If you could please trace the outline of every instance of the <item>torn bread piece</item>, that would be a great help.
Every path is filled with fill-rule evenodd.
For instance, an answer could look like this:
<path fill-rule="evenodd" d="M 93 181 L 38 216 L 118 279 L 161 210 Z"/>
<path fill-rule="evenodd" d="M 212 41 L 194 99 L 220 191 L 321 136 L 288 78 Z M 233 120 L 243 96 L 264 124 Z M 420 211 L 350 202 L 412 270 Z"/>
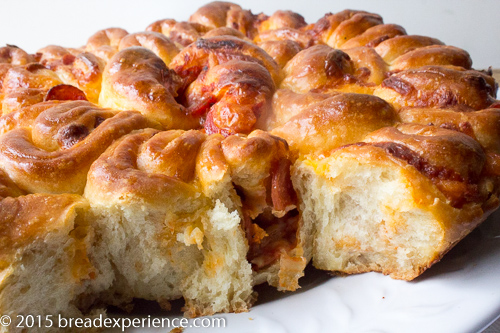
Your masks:
<path fill-rule="evenodd" d="M 296 233 L 299 221 L 298 213 L 285 191 L 293 191 L 289 174 L 290 162 L 286 159 L 288 151 L 285 141 L 258 130 L 248 136 L 233 136 L 226 139 L 218 134 L 208 136 L 200 131 L 159 131 L 148 128 L 124 137 L 108 149 L 91 167 L 84 195 L 89 201 L 101 240 L 100 247 L 109 257 L 115 269 L 116 277 L 110 301 L 128 302 L 135 298 L 154 300 L 168 309 L 168 301 L 182 297 L 186 300 L 186 313 L 190 316 L 207 315 L 219 312 L 246 312 L 255 299 L 253 284 L 268 281 L 287 290 L 295 290 L 306 261 L 298 249 Z"/>
<path fill-rule="evenodd" d="M 99 294 L 108 288 L 113 280 L 113 273 L 105 258 L 100 258 L 91 250 L 95 235 L 93 228 L 87 223 L 86 216 L 89 204 L 81 196 L 69 194 L 54 195 L 46 194 L 36 194 L 24 195 L 1 171 L 0 176 L 0 193 L 7 196 L 0 200 L 0 312 L 4 315 L 9 315 L 13 321 L 19 315 L 41 316 L 55 320 L 51 328 L 47 323 L 41 323 L 43 327 L 30 328 L 29 332 L 52 332 L 58 330 L 57 316 L 68 318 L 94 317 L 105 313 L 104 309 L 97 307 L 91 308 Z M 21 328 L 13 324 L 8 327 L 1 327 L 0 332 L 26 332 Z"/>
<path fill-rule="evenodd" d="M 383 128 L 368 135 L 363 142 L 342 147 L 322 156 L 308 156 L 294 165 L 292 179 L 301 199 L 301 206 L 305 229 L 313 234 L 313 261 L 316 268 L 350 274 L 372 271 L 378 271 L 397 279 L 412 280 L 436 262 L 460 240 L 489 215 L 499 205 L 498 194 L 494 189 L 495 177 L 488 175 L 486 165 L 486 156 L 479 144 L 463 133 L 431 126 L 412 124 L 403 124 L 396 127 Z"/>

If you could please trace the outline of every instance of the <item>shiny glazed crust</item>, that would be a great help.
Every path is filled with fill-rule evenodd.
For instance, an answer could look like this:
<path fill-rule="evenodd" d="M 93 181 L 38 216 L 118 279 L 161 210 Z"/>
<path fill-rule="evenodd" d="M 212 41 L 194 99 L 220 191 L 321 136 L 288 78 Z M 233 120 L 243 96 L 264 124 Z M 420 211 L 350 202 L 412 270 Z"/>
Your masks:
<path fill-rule="evenodd" d="M 7 174 L 21 187 L 31 193 L 83 193 L 89 168 L 93 161 L 99 157 L 113 141 L 134 130 L 156 125 L 135 111 L 118 112 L 100 108 L 87 101 L 72 101 L 68 102 L 45 102 L 10 113 L 0 119 L 2 126 L 0 130 L 3 134 L 0 140 L 0 163 Z M 55 181 L 64 178 L 65 182 Z"/>
<path fill-rule="evenodd" d="M 309 260 L 319 269 L 348 274 L 377 271 L 398 279 L 412 280 L 435 263 L 498 207 L 500 182 L 500 104 L 496 99 L 497 84 L 489 71 L 475 70 L 468 52 L 427 36 L 409 35 L 402 26 L 386 22 L 377 14 L 354 10 L 328 14 L 311 24 L 299 14 L 287 10 L 256 14 L 233 3 L 215 1 L 197 9 L 186 22 L 163 18 L 150 24 L 143 32 L 130 33 L 118 27 L 99 30 L 82 47 L 74 48 L 50 45 L 31 55 L 12 44 L 0 48 L 0 209 L 1 266 L 0 307 L 3 313 L 24 310 L 20 304 L 6 299 L 37 283 L 23 276 L 22 265 L 37 271 L 41 267 L 29 261 L 31 251 L 54 272 L 54 288 L 69 294 L 53 311 L 80 316 L 103 304 L 129 308 L 135 298 L 152 299 L 168 310 L 170 300 L 184 297 L 186 316 L 247 311 L 255 300 L 254 285 L 266 282 L 282 291 L 296 290 Z M 50 288 L 38 294 L 28 293 L 30 299 L 43 299 Z M 66 283 L 57 274 L 73 273 Z M 42 253 L 53 253 L 54 262 Z"/>

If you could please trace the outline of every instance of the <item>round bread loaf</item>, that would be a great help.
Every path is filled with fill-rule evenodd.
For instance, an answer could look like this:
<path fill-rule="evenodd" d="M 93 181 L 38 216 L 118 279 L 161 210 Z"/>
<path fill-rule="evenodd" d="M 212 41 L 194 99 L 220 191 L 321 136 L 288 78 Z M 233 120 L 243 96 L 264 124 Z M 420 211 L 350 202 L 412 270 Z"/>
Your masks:
<path fill-rule="evenodd" d="M 184 297 L 187 316 L 247 311 L 255 300 L 254 285 L 266 282 L 282 291 L 296 290 L 309 260 L 317 268 L 343 274 L 377 271 L 398 279 L 412 280 L 435 263 L 500 205 L 500 103 L 495 99 L 498 86 L 489 70 L 475 70 L 468 52 L 433 38 L 408 34 L 402 26 L 385 22 L 378 14 L 352 10 L 328 14 L 309 25 L 300 14 L 289 11 L 256 14 L 235 4 L 216 1 L 199 8 L 186 22 L 163 18 L 149 25 L 144 32 L 129 33 L 119 27 L 97 31 L 80 49 L 50 45 L 31 55 L 12 44 L 0 48 L 0 215 L 1 261 L 0 312 L 74 316 L 102 314 L 102 305 L 116 305 L 129 309 L 135 297 L 156 301 L 166 310 L 170 300 Z M 51 306 L 40 308 L 48 299 Z"/>

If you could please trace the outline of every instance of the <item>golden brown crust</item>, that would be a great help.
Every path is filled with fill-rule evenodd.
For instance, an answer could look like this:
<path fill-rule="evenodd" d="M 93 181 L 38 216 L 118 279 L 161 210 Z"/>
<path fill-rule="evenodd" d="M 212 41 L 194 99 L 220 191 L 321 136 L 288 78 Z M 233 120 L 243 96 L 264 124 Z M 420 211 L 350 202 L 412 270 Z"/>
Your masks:
<path fill-rule="evenodd" d="M 91 165 L 113 141 L 130 132 L 137 129 L 155 125 L 136 112 L 118 112 L 99 108 L 88 102 L 80 101 L 81 102 L 48 102 L 44 105 L 21 110 L 0 118 L 3 134 L 0 138 L 0 159 L 2 167 L 13 181 L 22 188 L 32 193 L 82 193 L 85 185 L 87 172 Z M 65 181 L 53 181 L 57 179 L 64 179 Z"/>
<path fill-rule="evenodd" d="M 397 36 L 381 42 L 381 43 L 375 46 L 376 51 L 389 65 L 397 58 L 408 52 L 418 48 L 433 45 L 443 45 L 443 43 L 437 39 L 424 36 L 412 35 L 405 35 L 401 36 Z"/>
<path fill-rule="evenodd" d="M 333 48 L 340 48 L 351 39 L 360 35 L 372 27 L 383 24 L 383 20 L 379 15 L 365 12 L 345 11 L 336 14 L 331 17 L 326 17 L 328 21 L 329 25 L 328 29 L 322 35 L 322 40 L 328 45 Z"/>
<path fill-rule="evenodd" d="M 243 10 L 239 5 L 229 2 L 215 1 L 201 7 L 190 17 L 189 21 L 193 22 L 207 26 L 211 28 L 216 28 L 221 27 L 226 25 L 227 12 L 232 9 L 235 10 Z"/>
<path fill-rule="evenodd" d="M 265 52 L 271 56 L 280 67 L 280 68 L 284 68 L 287 63 L 299 52 L 302 50 L 300 44 L 292 40 L 280 40 L 278 41 L 266 41 L 258 43 L 259 47 L 261 47 Z"/>
<path fill-rule="evenodd" d="M 118 50 L 119 44 L 122 38 L 129 34 L 126 30 L 119 28 L 107 28 L 97 32 L 88 39 L 85 49 L 88 52 L 90 52 L 106 61 L 108 61 Z"/>
<path fill-rule="evenodd" d="M 180 49 L 192 43 L 198 39 L 206 32 L 211 29 L 200 24 L 195 23 L 183 22 L 178 22 L 172 19 L 162 19 L 154 22 L 147 27 L 146 30 L 161 33 L 167 37 L 175 43 Z"/>
<path fill-rule="evenodd" d="M 442 108 L 462 105 L 470 107 L 476 110 L 484 109 L 491 105 L 495 100 L 496 94 L 496 83 L 492 77 L 486 74 L 480 72 L 458 68 L 439 66 L 425 66 L 415 69 L 407 70 L 394 74 L 385 80 L 374 92 L 375 95 L 384 99 L 390 103 L 397 109 L 404 107 L 440 107 Z"/>
<path fill-rule="evenodd" d="M 391 71 L 407 70 L 422 67 L 428 65 L 447 65 L 461 67 L 465 69 L 470 69 L 472 65 L 472 61 L 468 53 L 464 50 L 452 46 L 434 45 L 426 46 L 407 52 L 393 60 L 390 67 Z"/>
<path fill-rule="evenodd" d="M 222 27 L 230 27 L 240 31 L 247 37 L 252 38 L 256 31 L 254 24 L 255 16 L 248 10 L 242 9 L 239 5 L 227 2 L 215 1 L 199 8 L 194 14 L 190 16 L 189 21 L 191 23 L 197 23 L 212 29 Z"/>
<path fill-rule="evenodd" d="M 453 170 L 461 176 L 465 181 L 476 179 L 480 176 L 484 162 L 484 154 L 479 144 L 474 140 L 465 134 L 450 130 L 433 126 L 428 126 L 416 124 L 401 124 L 396 127 L 389 127 L 383 128 L 370 134 L 364 138 L 363 142 L 375 143 L 388 142 L 393 142 L 406 146 L 434 165 Z"/>
<path fill-rule="evenodd" d="M 15 45 L 7 45 L 0 48 L 0 63 L 3 63 L 15 65 L 25 65 L 36 61 L 34 57 Z"/>
<path fill-rule="evenodd" d="M 326 45 L 315 45 L 300 52 L 284 67 L 284 78 L 281 83 L 280 88 L 290 89 L 299 93 L 305 93 L 314 89 L 317 90 L 343 86 L 354 74 L 354 66 L 349 56 L 341 50 L 333 49 Z"/>
<path fill-rule="evenodd" d="M 225 139 L 217 134 L 208 136 L 200 131 L 169 131 L 159 132 L 150 128 L 127 136 L 119 140 L 94 163 L 89 174 L 89 179 L 95 187 L 98 183 L 101 195 L 111 194 L 117 198 L 133 192 L 144 200 L 156 201 L 169 196 L 174 187 L 178 187 L 180 191 L 192 192 L 196 188 L 206 188 L 212 182 L 224 179 L 223 173 L 227 171 L 232 178 L 232 182 L 244 191 L 248 210 L 252 212 L 251 216 L 256 217 L 269 205 L 271 190 L 269 180 L 277 162 L 288 158 L 288 147 L 285 141 L 262 131 L 254 131 L 248 135 L 234 135 Z M 275 214 L 283 214 L 290 207 L 281 207 Z"/>
<path fill-rule="evenodd" d="M 0 79 L 2 79 L 0 98 L 2 98 L 2 113 L 5 114 L 12 112 L 22 107 L 35 104 L 43 101 L 48 90 L 55 86 L 63 83 L 56 73 L 49 69 L 38 63 L 32 63 L 22 66 L 16 66 L 8 65 L 3 67 L 4 70 Z"/>
<path fill-rule="evenodd" d="M 374 87 L 386 77 L 387 67 L 384 61 L 370 48 L 366 47 L 362 47 L 344 50 L 334 49 L 326 45 L 315 45 L 299 52 L 295 57 L 290 60 L 284 68 L 284 78 L 279 88 L 290 89 L 298 93 L 306 93 L 311 91 L 320 92 L 332 92 L 337 91 L 363 93 L 372 94 Z"/>
<path fill-rule="evenodd" d="M 439 127 L 457 131 L 468 135 L 479 142 L 483 148 L 486 155 L 486 162 L 484 174 L 495 179 L 495 183 L 498 184 L 500 172 L 500 110 L 496 108 L 475 111 L 469 108 L 459 107 L 446 109 L 428 108 L 412 108 L 402 109 L 399 113 L 400 121 L 425 125 L 432 124 Z M 496 184 L 495 188 L 499 187 Z"/>
<path fill-rule="evenodd" d="M 288 10 L 278 10 L 270 16 L 266 16 L 262 14 L 257 18 L 256 23 L 255 23 L 260 34 L 264 31 L 280 29 L 285 28 L 300 29 L 306 26 L 307 24 L 303 16 L 295 12 Z"/>
<path fill-rule="evenodd" d="M 195 172 L 200 182 L 203 193 L 209 197 L 214 197 L 218 192 L 222 191 L 223 186 L 219 185 L 230 181 L 230 170 L 223 153 L 221 143 L 225 139 L 221 134 L 213 134 L 208 136 L 207 136 L 201 147 L 197 158 Z"/>
<path fill-rule="evenodd" d="M 75 50 L 68 49 L 58 46 L 51 45 L 41 49 L 37 53 L 40 63 L 49 69 L 53 70 L 61 79 L 64 83 L 77 87 L 82 90 L 89 101 L 97 103 L 101 87 L 102 78 L 102 74 L 105 65 L 103 60 L 91 53 L 87 52 L 75 52 Z"/>
<path fill-rule="evenodd" d="M 363 47 L 358 47 L 346 49 L 343 51 L 351 58 L 355 70 L 354 75 L 368 84 L 373 84 L 377 85 L 381 84 L 388 74 L 389 68 L 382 58 L 377 54 L 373 48 L 362 46 Z"/>
<path fill-rule="evenodd" d="M 296 93 L 288 89 L 278 89 L 273 96 L 272 107 L 272 112 L 262 117 L 259 124 L 259 128 L 269 131 L 283 124 L 293 117 L 301 113 L 310 106 L 316 103 L 336 95 L 338 93 L 319 93 L 311 92 L 304 94 Z"/>
<path fill-rule="evenodd" d="M 33 63 L 23 66 L 11 67 L 5 75 L 2 86 L 4 93 L 8 93 L 17 89 L 28 88 L 47 90 L 56 85 L 62 83 L 57 75 L 52 71 L 37 63 Z"/>
<path fill-rule="evenodd" d="M 207 134 L 220 133 L 226 136 L 237 133 L 248 133 L 252 131 L 260 115 L 269 111 L 272 97 L 275 89 L 273 81 L 268 71 L 262 66 L 253 62 L 232 60 L 210 68 L 191 83 L 184 95 L 188 112 L 194 117 L 203 117 L 201 121 Z"/>
<path fill-rule="evenodd" d="M 45 102 L 39 103 L 26 107 L 20 109 L 16 111 L 0 117 L 0 135 L 5 133 L 16 128 L 27 127 L 31 127 L 31 126 L 40 113 L 48 109 L 59 105 L 65 102 L 60 101 L 47 101 Z"/>
<path fill-rule="evenodd" d="M 176 102 L 177 91 L 181 83 L 178 76 L 172 71 L 168 69 L 164 62 L 152 52 L 142 47 L 129 47 L 117 53 L 107 64 L 103 76 L 103 82 L 99 99 L 99 105 L 120 110 L 137 110 L 147 117 L 158 122 L 165 128 L 193 128 L 197 127 L 196 119 L 186 114 L 184 107 Z"/>
<path fill-rule="evenodd" d="M 193 182 L 195 175 L 194 163 L 196 162 L 196 157 L 199 150 L 206 137 L 206 135 L 199 131 L 190 131 L 185 133 L 182 131 L 167 131 L 156 134 L 142 145 L 138 153 L 137 162 L 137 168 L 140 170 L 146 170 L 151 173 L 162 174 L 179 180 L 186 183 Z M 182 154 L 182 158 L 177 157 Z"/>
<path fill-rule="evenodd" d="M 482 145 L 485 150 L 489 150 L 500 153 L 500 109 L 493 108 L 476 111 L 466 108 L 450 108 L 446 109 L 430 108 L 406 108 L 399 111 L 399 117 L 402 122 L 426 125 L 432 124 L 439 127 L 460 131 L 474 138 Z"/>
<path fill-rule="evenodd" d="M 4 268 L 10 264 L 16 254 L 24 250 L 37 241 L 41 241 L 49 234 L 54 231 L 68 228 L 68 223 L 73 223 L 75 209 L 85 207 L 86 203 L 80 196 L 68 194 L 58 195 L 35 194 L 13 198 L 9 197 L 0 201 L 0 238 L 0 268 Z"/>
<path fill-rule="evenodd" d="M 46 91 L 40 89 L 30 88 L 24 88 L 26 89 L 21 89 L 10 92 L 4 95 L 2 102 L 2 110 L 3 114 L 8 114 L 13 112 L 21 108 L 43 102 L 45 98 Z"/>
<path fill-rule="evenodd" d="M 192 198 L 196 197 L 195 188 L 183 181 L 182 174 L 188 174 L 193 175 L 194 163 L 193 159 L 184 159 L 184 153 L 182 149 L 185 142 L 194 141 L 197 146 L 201 144 L 200 137 L 196 135 L 196 131 L 188 132 L 183 137 L 179 138 L 183 133 L 179 131 L 160 132 L 153 129 L 147 129 L 124 137 L 113 145 L 93 163 L 89 173 L 88 180 L 92 185 L 94 199 L 103 197 L 111 203 L 115 200 L 145 201 L 159 204 L 167 198 L 171 200 L 183 200 L 187 202 Z M 164 152 L 155 148 L 158 144 L 162 144 L 162 149 L 173 140 L 173 144 Z M 166 156 L 171 158 L 167 161 L 161 159 Z M 179 163 L 183 163 L 182 168 L 179 168 Z M 153 143 L 149 143 L 150 139 L 154 139 Z M 173 158 L 178 156 L 183 156 L 179 159 Z M 154 166 L 153 170 L 149 170 L 150 166 Z M 162 164 L 156 165 L 155 160 Z M 156 134 L 161 136 L 155 138 Z"/>
<path fill-rule="evenodd" d="M 384 41 L 399 36 L 406 35 L 406 30 L 402 27 L 398 25 L 392 24 L 381 24 L 369 28 L 365 31 L 359 35 L 350 39 L 341 46 L 341 49 L 345 49 L 363 46 L 375 47 Z"/>
<path fill-rule="evenodd" d="M 169 66 L 173 70 L 184 79 L 183 87 L 186 87 L 198 77 L 203 71 L 205 67 L 211 67 L 228 61 L 237 59 L 247 61 L 255 62 L 265 67 L 271 75 L 275 84 L 279 84 L 281 75 L 279 66 L 276 63 L 267 53 L 257 46 L 251 43 L 232 36 L 218 36 L 199 40 L 182 50 L 173 60 Z"/>
<path fill-rule="evenodd" d="M 273 129 L 271 133 L 282 137 L 289 143 L 292 150 L 300 155 L 315 154 L 320 154 L 343 145 L 359 141 L 367 134 L 377 129 L 394 124 L 397 118 L 395 111 L 390 105 L 381 99 L 370 95 L 346 93 L 337 95 L 312 104 L 300 113 L 292 117 L 282 125 Z"/>
<path fill-rule="evenodd" d="M 220 27 L 211 30 L 204 34 L 203 37 L 204 38 L 214 37 L 219 36 L 233 36 L 242 39 L 250 41 L 251 40 L 247 39 L 245 35 L 239 31 L 233 28 L 229 27 Z"/>
<path fill-rule="evenodd" d="M 118 49 L 120 51 L 126 48 L 134 46 L 141 46 L 148 49 L 157 55 L 168 66 L 171 61 L 179 51 L 179 50 L 171 40 L 164 35 L 159 33 L 150 31 L 145 31 L 147 32 L 142 32 L 130 34 L 121 39 Z"/>
<path fill-rule="evenodd" d="M 8 197 L 17 197 L 25 194 L 25 192 L 20 189 L 8 176 L 4 171 L 0 169 L 0 201 Z"/>
<path fill-rule="evenodd" d="M 289 28 L 279 28 L 281 29 L 263 31 L 258 35 L 254 38 L 254 42 L 258 44 L 268 41 L 293 41 L 299 44 L 301 48 L 306 48 L 314 45 L 314 39 L 310 35 L 303 31 L 297 29 Z"/>
<path fill-rule="evenodd" d="M 461 208 L 466 202 L 479 202 L 484 201 L 489 197 L 489 193 L 482 193 L 479 184 L 484 165 L 486 161 L 486 157 L 480 145 L 470 137 L 462 133 L 433 126 L 426 126 L 415 124 L 403 124 L 396 127 L 383 128 L 368 135 L 363 141 L 384 149 L 393 157 L 402 159 L 414 167 L 432 181 L 445 195 L 450 201 L 452 206 Z"/>
<path fill-rule="evenodd" d="M 352 18 L 354 16 L 358 14 L 363 15 L 368 13 L 363 11 L 349 10 L 345 10 L 334 14 L 330 13 L 325 14 L 325 16 L 321 18 L 307 30 L 317 41 L 326 44 L 331 45 L 327 43 L 341 23 Z"/>
<path fill-rule="evenodd" d="M 10 69 L 14 67 L 14 65 L 7 63 L 0 63 L 0 91 L 2 88 L 3 84 L 3 80 L 6 74 L 9 70 Z M 1 99 L 1 95 L 0 97 Z"/>

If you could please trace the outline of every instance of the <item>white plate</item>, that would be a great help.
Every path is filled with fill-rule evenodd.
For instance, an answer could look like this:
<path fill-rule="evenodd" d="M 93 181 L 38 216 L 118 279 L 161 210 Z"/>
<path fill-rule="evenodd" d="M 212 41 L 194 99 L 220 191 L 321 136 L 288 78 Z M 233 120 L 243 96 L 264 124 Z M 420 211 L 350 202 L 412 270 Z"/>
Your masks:
<path fill-rule="evenodd" d="M 194 332 L 219 331 L 226 333 L 268 333 L 365 332 L 417 332 L 462 333 L 480 332 L 500 315 L 500 212 L 497 212 L 446 255 L 442 261 L 425 272 L 422 276 L 411 282 L 400 281 L 375 273 L 362 274 L 345 277 L 330 277 L 327 273 L 308 268 L 305 277 L 301 279 L 302 290 L 294 293 L 280 293 L 267 286 L 256 287 L 260 295 L 257 303 L 249 313 L 217 315 L 226 320 L 226 327 L 217 329 L 199 328 L 185 328 L 184 333 Z M 139 304 L 130 317 L 144 317 L 153 312 L 157 318 L 162 316 L 149 304 Z M 167 328 L 161 330 L 140 328 L 126 331 L 135 332 L 170 332 Z M 178 308 L 169 318 L 175 318 L 175 314 L 180 315 L 178 303 L 173 306 Z"/>

